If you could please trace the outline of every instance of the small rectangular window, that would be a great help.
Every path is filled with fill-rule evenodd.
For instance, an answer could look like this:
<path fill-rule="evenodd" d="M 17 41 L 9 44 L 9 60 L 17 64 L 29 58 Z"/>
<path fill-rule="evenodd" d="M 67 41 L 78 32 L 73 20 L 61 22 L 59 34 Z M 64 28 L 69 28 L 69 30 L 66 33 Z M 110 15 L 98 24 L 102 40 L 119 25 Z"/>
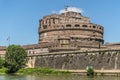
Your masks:
<path fill-rule="evenodd" d="M 43 25 L 43 29 L 47 29 L 47 25 Z"/>
<path fill-rule="evenodd" d="M 87 27 L 87 25 L 83 25 L 82 27 Z"/>
<path fill-rule="evenodd" d="M 96 26 L 93 26 L 93 28 L 96 28 Z"/>
<path fill-rule="evenodd" d="M 67 25 L 65 26 L 67 27 L 71 27 L 71 25 L 69 24 Z"/>
<path fill-rule="evenodd" d="M 80 25 L 76 24 L 75 27 L 80 27 Z"/>

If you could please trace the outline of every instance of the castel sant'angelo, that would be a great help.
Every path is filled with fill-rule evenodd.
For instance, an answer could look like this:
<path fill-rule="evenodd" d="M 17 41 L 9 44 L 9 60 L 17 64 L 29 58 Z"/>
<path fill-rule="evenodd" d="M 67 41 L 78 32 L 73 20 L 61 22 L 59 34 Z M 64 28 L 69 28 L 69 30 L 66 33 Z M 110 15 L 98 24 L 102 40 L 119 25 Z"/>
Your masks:
<path fill-rule="evenodd" d="M 83 16 L 81 12 L 78 8 L 72 7 L 68 7 L 63 10 L 62 10 L 60 14 L 52 14 L 45 16 L 41 19 L 39 21 L 39 29 L 38 27 L 39 39 L 38 44 L 24 45 L 23 44 L 23 48 L 25 48 L 29 55 L 30 54 L 37 54 L 44 53 L 57 52 L 78 51 L 82 51 L 97 50 L 108 49 L 106 50 L 116 49 L 120 49 L 120 44 L 118 43 L 110 43 L 104 44 L 104 38 L 103 40 L 104 31 L 104 27 L 100 25 L 93 23 L 91 23 L 90 19 L 87 17 Z M 0 49 L 0 54 L 3 55 L 5 54 L 6 47 L 5 46 L 1 46 Z"/>
<path fill-rule="evenodd" d="M 102 70 L 105 69 L 109 70 L 116 69 L 120 69 L 120 53 L 119 55 L 120 49 L 120 43 L 104 43 L 103 34 L 104 36 L 104 27 L 100 25 L 93 23 L 92 24 L 90 20 L 88 17 L 84 17 L 82 14 L 80 9 L 73 7 L 68 7 L 62 10 L 61 10 L 60 14 L 52 14 L 45 16 L 41 19 L 39 20 L 39 24 L 38 33 L 39 37 L 38 44 L 23 45 L 22 47 L 28 52 L 29 61 L 28 63 L 28 67 L 47 67 L 59 69 L 85 69 L 87 65 L 88 66 L 92 66 L 96 69 Z M 8 47 L 4 46 L 0 46 L 0 56 L 5 56 L 6 48 Z"/>
<path fill-rule="evenodd" d="M 39 33 L 39 43 L 53 43 L 50 47 L 50 51 L 59 51 L 74 50 L 91 49 L 97 49 L 103 46 L 104 41 L 103 38 L 103 27 L 101 26 L 90 22 L 89 18 L 87 17 L 82 16 L 81 12 L 75 8 L 73 7 L 69 7 L 62 11 L 61 10 L 61 14 L 53 14 L 48 16 L 44 16 L 43 19 L 40 20 Z"/>

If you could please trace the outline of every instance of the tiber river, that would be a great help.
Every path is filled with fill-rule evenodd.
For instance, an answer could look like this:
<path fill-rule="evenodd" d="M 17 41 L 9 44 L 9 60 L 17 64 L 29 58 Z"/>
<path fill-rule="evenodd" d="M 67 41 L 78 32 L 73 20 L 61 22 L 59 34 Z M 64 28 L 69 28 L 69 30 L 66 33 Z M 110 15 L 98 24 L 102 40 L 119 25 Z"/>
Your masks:
<path fill-rule="evenodd" d="M 89 77 L 85 76 L 73 75 L 56 75 L 58 76 L 54 75 L 41 75 L 37 76 L 31 75 L 0 75 L 0 80 L 120 80 L 120 77 L 110 76 L 103 76 Z"/>

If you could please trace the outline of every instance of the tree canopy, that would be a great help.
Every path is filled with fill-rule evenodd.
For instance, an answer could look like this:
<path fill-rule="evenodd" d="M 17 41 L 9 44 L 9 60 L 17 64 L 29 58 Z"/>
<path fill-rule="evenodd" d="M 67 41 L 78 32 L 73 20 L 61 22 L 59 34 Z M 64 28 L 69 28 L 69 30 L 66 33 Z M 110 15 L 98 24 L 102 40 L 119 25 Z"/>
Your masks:
<path fill-rule="evenodd" d="M 24 67 L 25 67 L 26 64 L 28 59 L 27 58 L 27 51 L 26 53 L 25 48 L 24 50 L 21 46 L 17 45 L 12 45 L 8 46 L 8 48 L 6 49 L 5 60 L 5 66 L 7 69 L 7 71 L 5 72 L 10 73 L 14 73 L 20 69 Z"/>

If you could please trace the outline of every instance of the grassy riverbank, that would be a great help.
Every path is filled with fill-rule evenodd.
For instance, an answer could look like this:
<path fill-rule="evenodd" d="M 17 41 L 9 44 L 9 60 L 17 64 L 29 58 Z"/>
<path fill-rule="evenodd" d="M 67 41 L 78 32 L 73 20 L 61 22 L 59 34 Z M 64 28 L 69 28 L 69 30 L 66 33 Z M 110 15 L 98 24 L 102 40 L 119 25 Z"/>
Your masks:
<path fill-rule="evenodd" d="M 69 72 L 67 71 L 58 71 L 54 69 L 48 68 L 23 68 L 25 69 L 20 69 L 17 73 L 30 74 L 69 74 Z"/>
<path fill-rule="evenodd" d="M 37 75 L 42 74 L 71 74 L 67 71 L 58 71 L 54 69 L 48 68 L 25 68 L 21 69 L 14 74 L 33 74 Z M 1 70 L 0 68 L 0 74 L 7 74 L 5 73 L 6 69 L 7 68 L 2 68 Z"/>
<path fill-rule="evenodd" d="M 0 74 L 7 74 L 5 73 L 6 69 L 6 68 L 1 68 L 0 70 Z"/>

